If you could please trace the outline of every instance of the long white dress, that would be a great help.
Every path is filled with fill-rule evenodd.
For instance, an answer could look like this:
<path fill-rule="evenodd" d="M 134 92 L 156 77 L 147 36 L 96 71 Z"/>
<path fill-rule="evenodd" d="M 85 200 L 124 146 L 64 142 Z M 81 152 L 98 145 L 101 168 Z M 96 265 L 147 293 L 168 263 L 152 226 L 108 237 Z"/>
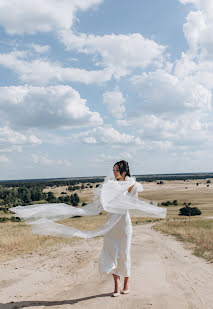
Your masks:
<path fill-rule="evenodd" d="M 130 277 L 131 269 L 131 249 L 132 231 L 132 227 L 131 218 L 128 210 L 126 210 L 126 214 L 122 214 L 108 213 L 106 220 L 109 220 L 109 217 L 120 217 L 119 221 L 104 235 L 104 240 L 103 245 L 99 259 L 99 271 L 102 275 L 102 273 L 108 273 L 106 274 L 112 273 L 122 277 Z M 136 186 L 134 186 L 129 193 L 129 195 L 136 197 L 138 196 L 138 191 Z"/>
<path fill-rule="evenodd" d="M 144 191 L 141 183 L 137 182 L 134 176 L 130 177 L 126 176 L 125 181 L 117 181 L 113 176 L 105 178 L 103 184 L 96 188 L 93 200 L 94 201 L 83 207 L 75 207 L 62 203 L 50 203 L 11 207 L 9 210 L 13 212 L 28 224 L 31 225 L 31 230 L 32 234 L 47 235 L 68 238 L 76 237 L 85 238 L 90 238 L 100 236 L 104 236 L 104 241 L 99 260 L 99 269 L 100 273 L 112 273 L 126 277 L 130 277 L 131 259 L 130 252 L 131 248 L 132 226 L 130 216 L 166 218 L 167 209 L 164 207 L 157 207 L 141 198 L 138 198 L 138 192 Z M 92 230 L 82 230 L 54 222 L 56 221 L 77 216 L 95 216 L 100 214 L 103 209 L 107 212 L 105 224 Z M 129 193 L 127 189 L 133 185 Z"/>

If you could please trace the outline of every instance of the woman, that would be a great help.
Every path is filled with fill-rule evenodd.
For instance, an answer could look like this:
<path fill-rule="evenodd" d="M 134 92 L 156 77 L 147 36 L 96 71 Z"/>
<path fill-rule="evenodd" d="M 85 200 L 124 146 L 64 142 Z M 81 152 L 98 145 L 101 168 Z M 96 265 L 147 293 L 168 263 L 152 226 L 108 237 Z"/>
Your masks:
<path fill-rule="evenodd" d="M 136 181 L 135 177 L 130 175 L 128 162 L 122 160 L 114 164 L 113 169 L 113 175 L 105 177 L 104 181 L 100 186 L 96 188 L 92 202 L 83 207 L 74 207 L 64 203 L 38 204 L 15 207 L 8 209 L 18 215 L 21 219 L 26 221 L 26 224 L 31 224 L 31 230 L 33 234 L 48 235 L 59 237 L 71 238 L 73 237 L 90 238 L 104 235 L 104 243 L 99 260 L 99 269 L 100 273 L 112 273 L 114 280 L 115 287 L 112 296 L 116 296 L 120 295 L 120 276 L 124 277 L 124 285 L 122 293 L 126 295 L 129 291 L 129 280 L 131 263 L 130 254 L 132 230 L 130 215 L 144 217 L 155 217 L 166 218 L 166 207 L 158 207 L 148 203 L 142 199 L 138 197 L 138 192 L 143 190 L 143 186 Z M 88 231 L 76 229 L 65 225 L 53 222 L 60 220 L 76 216 L 94 216 L 99 214 L 104 209 L 107 213 L 106 221 L 104 225 L 92 230 Z"/>
<path fill-rule="evenodd" d="M 104 235 L 104 244 L 101 253 L 99 261 L 99 268 L 100 272 L 112 273 L 114 280 L 115 287 L 114 288 L 113 296 L 119 296 L 120 292 L 120 276 L 124 277 L 124 286 L 121 294 L 129 294 L 129 280 L 131 263 L 130 250 L 131 246 L 132 228 L 131 219 L 128 210 L 127 210 L 126 214 L 121 214 L 108 213 L 108 216 L 119 216 L 120 218 L 116 225 L 112 227 L 110 231 Z M 128 162 L 123 160 L 118 162 L 114 164 L 113 170 L 114 176 L 117 181 L 125 181 L 125 177 L 130 177 L 130 174 Z M 128 192 L 137 196 L 137 190 L 133 190 L 134 184 L 128 188 Z"/>

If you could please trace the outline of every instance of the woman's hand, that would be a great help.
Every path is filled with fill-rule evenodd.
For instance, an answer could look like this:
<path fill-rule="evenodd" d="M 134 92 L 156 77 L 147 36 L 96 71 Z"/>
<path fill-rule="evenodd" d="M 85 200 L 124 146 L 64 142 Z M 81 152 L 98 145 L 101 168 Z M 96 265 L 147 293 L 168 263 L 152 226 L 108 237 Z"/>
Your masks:
<path fill-rule="evenodd" d="M 130 192 L 132 189 L 134 185 L 134 183 L 132 186 L 128 188 L 128 192 Z"/>

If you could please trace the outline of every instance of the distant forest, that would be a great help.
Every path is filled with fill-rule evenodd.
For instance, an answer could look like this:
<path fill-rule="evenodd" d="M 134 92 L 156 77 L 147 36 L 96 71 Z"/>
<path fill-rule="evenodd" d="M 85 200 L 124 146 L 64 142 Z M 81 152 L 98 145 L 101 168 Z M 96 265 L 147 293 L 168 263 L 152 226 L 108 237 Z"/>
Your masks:
<path fill-rule="evenodd" d="M 57 198 L 54 196 L 53 192 L 43 192 L 44 188 L 51 187 L 68 186 L 68 191 L 74 191 L 78 189 L 83 189 L 87 187 L 91 188 L 94 186 L 91 184 L 99 183 L 103 182 L 105 176 L 100 176 L 96 177 L 84 177 L 74 178 L 40 179 L 18 180 L 14 180 L 0 181 L 0 210 L 7 212 L 7 208 L 14 207 L 20 205 L 25 205 L 32 204 L 37 202 L 44 203 L 65 203 L 69 204 L 73 206 L 78 206 L 80 201 L 79 197 L 77 193 L 71 194 L 70 196 L 66 194 L 68 192 L 62 192 L 63 196 L 62 195 Z M 186 174 L 161 174 L 139 175 L 134 175 L 137 181 L 144 181 L 149 182 L 165 180 L 182 180 L 186 181 L 188 179 L 200 179 L 213 178 L 213 173 L 196 173 Z"/>

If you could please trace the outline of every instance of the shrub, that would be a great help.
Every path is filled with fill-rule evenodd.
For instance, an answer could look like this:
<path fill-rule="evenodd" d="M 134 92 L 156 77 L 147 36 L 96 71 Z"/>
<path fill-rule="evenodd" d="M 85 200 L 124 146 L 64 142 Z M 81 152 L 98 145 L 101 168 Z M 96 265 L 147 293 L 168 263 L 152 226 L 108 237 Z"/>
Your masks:
<path fill-rule="evenodd" d="M 18 222 L 22 220 L 18 217 L 11 217 L 10 220 L 12 222 Z"/>
<path fill-rule="evenodd" d="M 192 203 L 189 203 L 184 206 L 185 207 L 180 208 L 179 213 L 179 215 L 189 216 L 193 216 L 200 215 L 202 214 L 201 210 L 196 207 L 191 207 L 188 205 Z"/>
<path fill-rule="evenodd" d="M 83 202 L 82 205 L 83 206 L 87 205 L 87 203 Z"/>
<path fill-rule="evenodd" d="M 0 222 L 5 222 L 11 219 L 8 219 L 10 218 L 5 217 L 0 217 Z"/>
<path fill-rule="evenodd" d="M 165 201 L 167 202 L 162 202 L 163 207 L 164 206 L 168 206 L 173 204 L 169 201 Z"/>

